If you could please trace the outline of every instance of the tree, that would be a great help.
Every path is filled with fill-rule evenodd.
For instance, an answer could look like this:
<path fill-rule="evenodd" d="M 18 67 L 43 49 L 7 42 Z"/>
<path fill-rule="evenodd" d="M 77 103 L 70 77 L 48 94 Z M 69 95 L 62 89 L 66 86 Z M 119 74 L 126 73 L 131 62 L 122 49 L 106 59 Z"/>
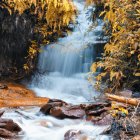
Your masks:
<path fill-rule="evenodd" d="M 106 28 L 105 29 L 107 34 L 110 35 L 110 39 L 108 43 L 106 44 L 104 48 L 104 52 L 102 60 L 93 64 L 91 67 L 91 71 L 94 73 L 98 67 L 100 67 L 104 70 L 96 77 L 97 82 L 96 85 L 100 85 L 104 80 L 107 82 L 108 87 L 110 91 L 114 91 L 120 88 L 126 88 L 124 87 L 130 88 L 135 87 L 136 90 L 138 90 L 140 82 L 140 41 L 139 43 L 140 37 L 140 0 L 110 0 L 112 1 L 106 0 L 101 0 L 97 2 L 96 0 L 88 0 L 89 3 L 93 3 L 97 5 L 97 6 L 102 3 L 104 4 L 104 11 L 100 12 L 100 16 L 104 15 L 104 20 L 106 23 Z"/>

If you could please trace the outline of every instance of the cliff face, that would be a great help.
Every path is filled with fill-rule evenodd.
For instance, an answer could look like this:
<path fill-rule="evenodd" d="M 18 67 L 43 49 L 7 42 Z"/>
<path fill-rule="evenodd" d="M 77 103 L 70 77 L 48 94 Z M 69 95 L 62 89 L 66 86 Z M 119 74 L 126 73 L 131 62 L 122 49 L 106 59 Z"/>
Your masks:
<path fill-rule="evenodd" d="M 0 9 L 0 79 L 7 78 L 18 78 L 24 75 L 25 73 L 24 69 L 23 71 L 23 65 L 27 62 L 26 57 L 28 54 L 30 44 L 29 40 L 33 38 L 33 31 L 35 20 L 35 18 L 26 11 L 24 14 L 20 15 L 17 13 L 10 15 L 7 9 L 1 8 Z"/>

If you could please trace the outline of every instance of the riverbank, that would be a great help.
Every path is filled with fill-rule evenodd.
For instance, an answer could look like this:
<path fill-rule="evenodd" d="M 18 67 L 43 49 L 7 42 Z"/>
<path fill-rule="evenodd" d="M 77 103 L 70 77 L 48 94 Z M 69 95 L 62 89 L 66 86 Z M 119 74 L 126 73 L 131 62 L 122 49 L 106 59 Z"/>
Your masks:
<path fill-rule="evenodd" d="M 19 84 L 3 82 L 1 82 L 0 85 L 0 107 L 11 107 L 28 106 L 34 106 L 34 105 L 38 106 L 43 105 L 49 101 L 49 100 L 50 99 L 46 98 L 37 97 L 33 91 L 28 89 L 24 86 Z"/>

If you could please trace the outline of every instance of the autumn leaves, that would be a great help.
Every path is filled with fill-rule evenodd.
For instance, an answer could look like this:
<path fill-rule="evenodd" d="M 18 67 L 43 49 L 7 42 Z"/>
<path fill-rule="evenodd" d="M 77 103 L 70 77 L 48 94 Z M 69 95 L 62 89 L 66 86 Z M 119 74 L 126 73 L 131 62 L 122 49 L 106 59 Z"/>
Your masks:
<path fill-rule="evenodd" d="M 105 4 L 104 5 L 104 9 L 106 9 L 100 14 L 104 16 L 104 20 L 106 24 L 106 33 L 111 34 L 109 42 L 105 45 L 104 50 L 105 50 L 103 56 L 102 60 L 92 65 L 91 70 L 94 73 L 99 66 L 103 69 L 103 72 L 99 74 L 96 78 L 98 84 L 102 83 L 102 79 L 106 76 L 106 81 L 111 81 L 107 83 L 109 83 L 109 87 L 113 90 L 123 87 L 131 88 L 134 85 L 140 83 L 139 77 L 140 75 L 140 41 L 139 43 L 140 37 L 139 23 L 140 17 L 140 0 L 134 2 L 133 0 L 124 0 L 123 2 L 116 0 L 109 1 L 105 0 L 100 1 Z M 108 27 L 110 27 L 109 29 L 108 31 Z"/>

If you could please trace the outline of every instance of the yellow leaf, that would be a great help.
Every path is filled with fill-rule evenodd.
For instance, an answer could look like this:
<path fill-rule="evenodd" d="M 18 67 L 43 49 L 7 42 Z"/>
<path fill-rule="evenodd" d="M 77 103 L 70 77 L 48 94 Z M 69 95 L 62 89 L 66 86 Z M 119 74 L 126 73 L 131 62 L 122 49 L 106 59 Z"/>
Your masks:
<path fill-rule="evenodd" d="M 95 73 L 97 68 L 97 64 L 95 63 L 93 63 L 90 69 L 91 69 L 92 72 Z"/>
<path fill-rule="evenodd" d="M 135 73 L 134 75 L 138 77 L 140 77 L 140 73 Z"/>
<path fill-rule="evenodd" d="M 23 68 L 26 70 L 29 70 L 29 68 L 27 64 L 24 64 Z"/>

